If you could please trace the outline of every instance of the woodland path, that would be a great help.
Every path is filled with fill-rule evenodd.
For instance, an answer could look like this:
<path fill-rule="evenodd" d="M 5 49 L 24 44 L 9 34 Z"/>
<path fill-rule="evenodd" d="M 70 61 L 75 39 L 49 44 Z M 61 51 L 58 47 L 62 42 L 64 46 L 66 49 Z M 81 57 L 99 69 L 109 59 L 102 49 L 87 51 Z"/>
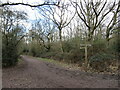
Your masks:
<path fill-rule="evenodd" d="M 117 76 L 97 74 L 92 74 L 76 70 L 70 70 L 64 67 L 59 66 L 51 63 L 46 62 L 42 60 L 37 60 L 37 59 L 30 56 L 21 56 L 23 61 L 21 63 L 14 67 L 8 68 L 4 68 L 3 71 L 3 78 L 2 82 L 3 88 L 116 88 L 118 87 L 118 83 Z"/>

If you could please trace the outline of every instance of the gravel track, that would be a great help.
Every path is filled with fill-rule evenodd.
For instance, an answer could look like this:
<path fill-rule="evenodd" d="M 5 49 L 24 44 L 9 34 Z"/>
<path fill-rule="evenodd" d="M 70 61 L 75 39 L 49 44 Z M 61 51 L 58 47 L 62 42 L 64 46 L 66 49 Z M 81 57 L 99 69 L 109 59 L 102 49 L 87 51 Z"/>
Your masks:
<path fill-rule="evenodd" d="M 45 62 L 41 60 L 36 60 L 38 59 L 28 56 L 21 56 L 23 61 L 21 62 L 17 66 L 9 68 L 5 68 L 3 69 L 3 73 L 2 82 L 3 88 L 118 88 L 118 83 L 117 76 L 108 75 L 92 74 L 76 70 L 70 70 L 64 67 L 59 66 L 51 63 Z"/>

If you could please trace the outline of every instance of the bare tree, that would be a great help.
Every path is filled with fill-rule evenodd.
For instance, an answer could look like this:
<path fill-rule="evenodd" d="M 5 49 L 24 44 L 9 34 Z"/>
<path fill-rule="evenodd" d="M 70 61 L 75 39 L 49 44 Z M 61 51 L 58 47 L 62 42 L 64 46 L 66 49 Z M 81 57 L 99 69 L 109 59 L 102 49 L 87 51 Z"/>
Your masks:
<path fill-rule="evenodd" d="M 58 7 L 50 6 L 46 8 L 46 6 L 43 10 L 43 8 L 38 8 L 41 10 L 42 10 L 43 13 L 41 13 L 43 16 L 49 19 L 54 22 L 54 23 L 58 29 L 59 31 L 59 38 L 61 46 L 61 50 L 63 53 L 64 49 L 63 51 L 62 40 L 62 32 L 63 28 L 64 28 L 69 25 L 72 20 L 74 17 L 76 13 L 72 14 L 73 16 L 70 15 L 70 13 L 74 13 L 69 10 L 70 4 L 66 4 L 65 1 L 65 0 L 62 2 L 63 1 L 60 2 Z"/>
<path fill-rule="evenodd" d="M 55 25 L 54 24 L 49 21 L 51 20 L 45 19 L 43 20 L 36 20 L 38 21 L 34 23 L 36 24 L 34 24 L 32 30 L 31 31 L 30 38 L 31 36 L 33 41 L 37 41 L 39 44 L 39 45 L 44 47 L 44 49 L 45 47 L 47 51 L 50 51 L 51 47 L 51 45 L 50 45 L 53 41 L 53 34 L 55 30 Z"/>
<path fill-rule="evenodd" d="M 118 24 L 117 17 L 118 19 L 118 14 L 120 10 L 120 0 L 116 6 L 116 8 L 112 11 L 113 15 L 112 18 L 107 26 L 106 33 L 106 39 L 108 42 L 109 43 L 110 38 L 111 40 L 110 36 L 110 34 L 111 36 L 115 28 L 114 27 Z"/>
<path fill-rule="evenodd" d="M 93 1 L 86 0 L 82 1 L 80 0 L 75 2 L 71 1 L 71 3 L 74 7 L 76 10 L 78 16 L 86 26 L 88 30 L 88 41 L 91 41 L 93 38 L 94 32 L 99 26 L 101 24 L 104 22 L 106 17 L 112 12 L 116 5 L 116 1 L 115 1 L 111 3 L 110 3 L 106 0 L 107 1 L 103 2 L 100 0 L 96 2 L 95 2 L 92 0 Z M 110 27 L 109 30 L 107 30 L 108 33 L 110 29 L 111 29 Z M 117 10 L 115 13 L 116 13 L 119 11 Z M 114 14 L 114 18 L 115 16 L 117 14 Z M 111 25 L 114 26 L 114 23 Z"/>
<path fill-rule="evenodd" d="M 2 10 L 1 19 L 1 23 L 2 27 L 1 25 L 2 29 L 1 27 L 2 33 L 6 38 L 7 42 L 6 40 L 6 44 L 8 41 L 9 33 L 11 33 L 15 34 L 16 32 L 16 34 L 21 32 L 19 31 L 21 30 L 14 30 L 21 27 L 18 26 L 20 26 L 19 22 L 20 24 L 20 20 L 26 20 L 27 19 L 26 16 L 27 14 L 25 12 L 15 11 L 10 10 L 10 8 L 8 7 L 4 7 Z M 23 39 L 25 35 L 22 34 L 24 33 L 20 34 L 18 35 L 20 36 L 17 35 L 19 40 L 16 42 L 15 46 L 17 46 L 19 42 Z"/>

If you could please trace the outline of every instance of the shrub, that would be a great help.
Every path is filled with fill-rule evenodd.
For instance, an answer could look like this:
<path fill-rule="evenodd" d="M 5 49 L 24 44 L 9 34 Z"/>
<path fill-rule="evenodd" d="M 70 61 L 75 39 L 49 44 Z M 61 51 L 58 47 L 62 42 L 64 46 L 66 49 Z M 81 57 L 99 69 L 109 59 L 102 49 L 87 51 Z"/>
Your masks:
<path fill-rule="evenodd" d="M 94 40 L 92 44 L 92 49 L 93 53 L 99 52 L 103 51 L 102 52 L 106 51 L 106 40 L 99 39 L 101 40 Z"/>
<path fill-rule="evenodd" d="M 63 44 L 63 51 L 66 52 L 70 52 L 74 47 L 73 43 L 69 41 L 64 41 Z"/>
<path fill-rule="evenodd" d="M 117 52 L 115 53 L 120 53 L 120 38 L 117 37 L 112 40 L 111 41 L 109 45 L 109 49 L 112 51 Z"/>
<path fill-rule="evenodd" d="M 90 60 L 90 66 L 94 69 L 100 71 L 108 70 L 107 69 L 107 67 L 112 63 L 110 62 L 114 60 L 117 58 L 113 55 L 109 54 L 101 52 L 102 53 L 98 53 L 92 56 L 91 56 L 89 60 Z"/>
<path fill-rule="evenodd" d="M 17 49 L 17 48 L 11 44 L 7 45 L 9 46 L 3 46 L 2 51 L 2 65 L 3 67 L 7 67 L 12 66 L 17 64 L 19 55 L 18 56 Z"/>

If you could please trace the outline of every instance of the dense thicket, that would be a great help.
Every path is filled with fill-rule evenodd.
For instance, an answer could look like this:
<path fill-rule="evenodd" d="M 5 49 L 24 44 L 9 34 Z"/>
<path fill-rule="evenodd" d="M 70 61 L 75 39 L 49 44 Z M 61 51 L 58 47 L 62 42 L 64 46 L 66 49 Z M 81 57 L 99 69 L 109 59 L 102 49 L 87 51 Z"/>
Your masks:
<path fill-rule="evenodd" d="M 2 8 L 1 20 L 1 24 L 2 40 L 2 66 L 4 67 L 16 65 L 16 64 L 18 61 L 19 54 L 18 51 L 19 44 L 21 40 L 24 36 L 23 30 L 25 29 L 20 25 L 20 24 L 19 20 L 26 19 L 25 14 L 26 13 L 15 11 L 10 10 L 8 7 L 4 7 L 6 8 Z M 19 22 L 19 26 L 18 24 Z"/>

